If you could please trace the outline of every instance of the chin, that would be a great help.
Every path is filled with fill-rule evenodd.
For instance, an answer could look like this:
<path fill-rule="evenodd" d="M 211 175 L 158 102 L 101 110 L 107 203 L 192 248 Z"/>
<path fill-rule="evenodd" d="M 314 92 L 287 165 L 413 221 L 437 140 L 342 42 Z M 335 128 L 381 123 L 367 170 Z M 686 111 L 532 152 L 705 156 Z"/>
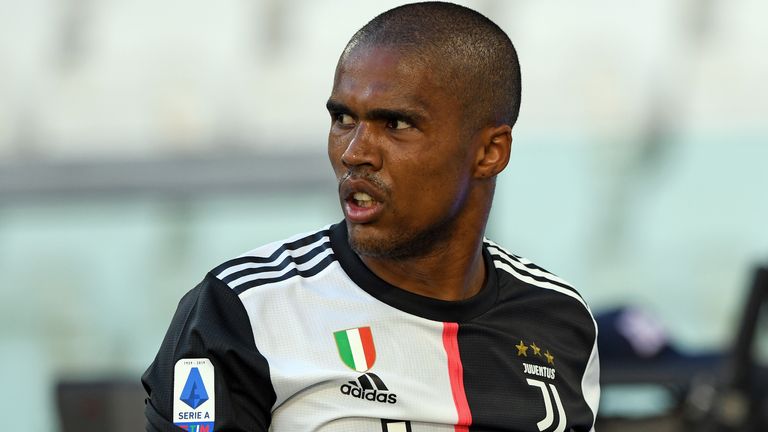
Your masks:
<path fill-rule="evenodd" d="M 398 229 L 387 232 L 382 232 L 371 227 L 347 224 L 349 245 L 359 256 L 364 257 L 391 260 L 405 260 L 429 255 L 436 250 L 447 244 L 451 232 L 445 224 L 439 224 L 420 231 L 411 231 L 403 229 Z"/>
<path fill-rule="evenodd" d="M 387 257 L 391 254 L 392 246 L 391 236 L 383 233 L 371 226 L 367 225 L 354 224 L 347 222 L 348 242 L 353 251 L 360 256 L 379 258 Z"/>

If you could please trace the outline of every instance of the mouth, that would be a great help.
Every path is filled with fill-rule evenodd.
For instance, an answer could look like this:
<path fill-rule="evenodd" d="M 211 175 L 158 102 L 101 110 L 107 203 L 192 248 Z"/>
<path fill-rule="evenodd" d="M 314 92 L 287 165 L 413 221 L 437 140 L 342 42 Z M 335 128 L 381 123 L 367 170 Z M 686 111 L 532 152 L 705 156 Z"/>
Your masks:
<path fill-rule="evenodd" d="M 343 200 L 342 205 L 345 216 L 348 222 L 358 224 L 364 224 L 376 221 L 380 216 L 384 208 L 383 194 L 372 184 L 365 180 L 353 179 L 349 178 L 341 183 L 339 192 Z"/>
<path fill-rule="evenodd" d="M 359 207 L 364 208 L 369 208 L 373 206 L 376 202 L 371 196 L 364 192 L 355 192 L 349 199 L 353 204 Z"/>

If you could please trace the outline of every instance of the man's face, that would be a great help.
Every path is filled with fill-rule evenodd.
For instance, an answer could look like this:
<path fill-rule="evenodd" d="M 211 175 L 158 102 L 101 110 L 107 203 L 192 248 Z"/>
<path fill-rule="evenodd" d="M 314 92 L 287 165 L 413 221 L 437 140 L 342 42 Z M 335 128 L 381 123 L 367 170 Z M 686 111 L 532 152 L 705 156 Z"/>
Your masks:
<path fill-rule="evenodd" d="M 462 222 L 471 211 L 466 204 L 470 189 L 475 151 L 471 151 L 472 134 L 465 131 L 467 125 L 458 99 L 436 81 L 436 76 L 425 67 L 409 60 L 392 47 L 357 47 L 342 60 L 338 67 L 328 107 L 332 122 L 329 134 L 328 154 L 339 183 L 339 195 L 353 249 L 362 256 L 395 259 L 405 259 L 427 254 L 440 246 L 447 246 L 447 241 L 461 231 Z"/>

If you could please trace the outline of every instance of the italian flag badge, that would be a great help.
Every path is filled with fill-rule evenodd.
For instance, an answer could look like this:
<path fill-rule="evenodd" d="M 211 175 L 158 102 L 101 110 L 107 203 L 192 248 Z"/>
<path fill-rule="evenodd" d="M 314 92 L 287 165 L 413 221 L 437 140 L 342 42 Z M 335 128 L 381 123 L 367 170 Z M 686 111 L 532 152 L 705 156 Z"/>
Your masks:
<path fill-rule="evenodd" d="M 376 358 L 376 353 L 370 327 L 358 327 L 334 332 L 334 336 L 339 353 L 342 360 L 348 367 L 358 372 L 365 372 L 373 366 Z"/>

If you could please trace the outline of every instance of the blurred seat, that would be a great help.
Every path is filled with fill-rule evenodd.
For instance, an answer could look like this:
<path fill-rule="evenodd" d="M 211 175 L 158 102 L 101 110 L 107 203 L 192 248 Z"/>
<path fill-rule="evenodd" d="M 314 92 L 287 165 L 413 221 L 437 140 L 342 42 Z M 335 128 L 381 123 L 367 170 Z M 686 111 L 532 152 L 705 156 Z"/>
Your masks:
<path fill-rule="evenodd" d="M 62 380 L 57 383 L 55 392 L 61 432 L 134 432 L 144 430 L 144 418 L 143 414 L 145 393 L 138 378 L 132 379 L 79 380 Z"/>
<path fill-rule="evenodd" d="M 679 352 L 667 338 L 662 326 L 647 315 L 630 306 L 595 314 L 599 330 L 599 348 L 601 359 L 601 384 L 603 391 L 596 429 L 602 432 L 634 431 L 675 432 L 764 432 L 768 431 L 768 267 L 757 267 L 733 340 L 733 346 L 728 352 L 691 354 Z"/>

